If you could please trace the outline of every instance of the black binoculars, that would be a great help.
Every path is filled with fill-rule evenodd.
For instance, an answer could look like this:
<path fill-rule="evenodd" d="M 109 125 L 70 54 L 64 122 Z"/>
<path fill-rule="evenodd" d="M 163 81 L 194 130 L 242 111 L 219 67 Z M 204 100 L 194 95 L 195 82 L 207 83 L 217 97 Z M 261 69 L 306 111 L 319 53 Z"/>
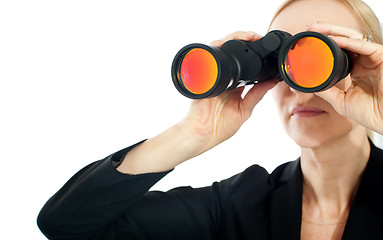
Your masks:
<path fill-rule="evenodd" d="M 293 36 L 285 31 L 275 30 L 268 33 L 262 38 L 253 42 L 238 40 L 230 40 L 219 47 L 195 43 L 183 47 L 176 55 L 172 64 L 172 76 L 173 82 L 178 91 L 185 96 L 194 99 L 198 99 L 217 96 L 223 92 L 237 87 L 274 79 L 283 80 L 291 87 L 302 92 L 315 92 L 324 90 L 329 88 L 348 75 L 351 69 L 351 60 L 345 51 L 340 48 L 333 40 L 319 33 L 309 31 L 300 33 Z"/>

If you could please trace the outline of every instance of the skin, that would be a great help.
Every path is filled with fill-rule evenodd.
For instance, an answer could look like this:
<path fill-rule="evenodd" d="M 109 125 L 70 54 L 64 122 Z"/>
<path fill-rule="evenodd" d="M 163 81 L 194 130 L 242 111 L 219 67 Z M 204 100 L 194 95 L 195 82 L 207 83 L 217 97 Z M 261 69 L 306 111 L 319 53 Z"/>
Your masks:
<path fill-rule="evenodd" d="M 282 123 L 287 133 L 301 148 L 301 166 L 303 174 L 303 193 L 302 218 L 307 221 L 302 221 L 301 235 L 302 239 L 341 239 L 345 224 L 351 204 L 370 153 L 370 147 L 367 139 L 366 127 L 383 135 L 383 49 L 381 45 L 361 40 L 363 36 L 357 20 L 345 5 L 333 0 L 306 0 L 295 2 L 279 14 L 272 24 L 271 29 L 285 30 L 293 34 L 307 30 L 316 31 L 329 36 L 341 47 L 354 53 L 353 58 L 354 65 L 350 76 L 328 90 L 318 93 L 300 93 L 290 88 L 283 82 L 268 81 L 257 84 L 242 98 L 243 88 L 227 91 L 214 98 L 193 100 L 188 114 L 183 120 L 156 136 L 147 140 L 129 152 L 117 170 L 126 174 L 138 174 L 167 171 L 188 160 L 214 147 L 234 135 L 245 121 L 251 116 L 253 109 L 267 91 L 274 87 L 273 92 Z M 231 39 L 240 39 L 250 41 L 257 41 L 261 36 L 253 32 L 236 32 L 211 43 L 218 46 Z M 300 107 L 314 107 L 318 113 L 312 114 L 292 112 Z"/>

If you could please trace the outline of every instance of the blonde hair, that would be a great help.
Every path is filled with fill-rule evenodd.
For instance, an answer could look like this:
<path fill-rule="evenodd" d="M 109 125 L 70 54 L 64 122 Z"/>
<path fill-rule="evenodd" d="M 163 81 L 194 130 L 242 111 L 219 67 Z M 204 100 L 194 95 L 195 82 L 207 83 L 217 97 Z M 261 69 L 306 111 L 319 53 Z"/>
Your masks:
<path fill-rule="evenodd" d="M 342 3 L 350 8 L 354 15 L 357 19 L 361 28 L 362 28 L 363 32 L 366 36 L 371 36 L 371 41 L 376 43 L 383 44 L 382 28 L 378 19 L 372 9 L 365 3 L 361 0 L 335 0 Z M 277 16 L 286 8 L 293 3 L 301 0 L 286 0 L 279 8 L 276 12 L 271 22 L 272 23 Z"/>

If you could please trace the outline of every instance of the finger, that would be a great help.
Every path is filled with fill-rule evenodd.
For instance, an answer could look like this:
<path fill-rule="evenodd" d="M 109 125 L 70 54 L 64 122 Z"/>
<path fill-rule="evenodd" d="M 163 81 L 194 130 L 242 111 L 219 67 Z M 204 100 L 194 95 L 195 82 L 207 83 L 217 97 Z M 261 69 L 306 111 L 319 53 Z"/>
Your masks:
<path fill-rule="evenodd" d="M 242 31 L 237 31 L 221 39 L 220 40 L 220 41 L 225 42 L 231 40 L 238 40 L 253 41 L 261 38 L 262 36 L 254 32 L 250 31 L 246 32 Z"/>
<path fill-rule="evenodd" d="M 340 36 L 356 39 L 363 39 L 364 35 L 362 33 L 355 29 L 348 27 L 323 23 L 313 23 L 315 24 L 308 25 L 305 30 L 312 31 L 313 31 L 321 33 L 325 35 Z"/>
<path fill-rule="evenodd" d="M 346 93 L 338 88 L 337 87 L 333 87 L 324 91 L 319 92 L 315 92 L 315 96 L 316 95 L 320 97 L 332 105 L 332 106 L 339 114 L 344 116 L 345 114 L 345 107 L 344 105 L 345 101 L 344 101 Z"/>
<path fill-rule="evenodd" d="M 355 80 L 357 78 L 363 78 L 375 75 L 375 69 L 371 69 L 366 67 L 361 64 L 359 64 L 360 60 L 361 59 L 355 59 L 354 62 L 352 70 L 350 74 L 351 78 Z"/>
<path fill-rule="evenodd" d="M 383 55 L 383 47 L 382 45 L 366 41 L 353 39 L 342 37 L 336 36 L 338 37 L 332 36 L 330 37 L 342 48 L 350 51 L 360 55 L 356 60 L 362 65 L 365 67 L 370 68 L 375 68 L 382 63 Z M 367 59 L 362 57 L 365 56 L 369 58 Z"/>
<path fill-rule="evenodd" d="M 215 46 L 220 47 L 222 46 L 224 42 L 223 42 L 220 40 L 215 40 L 216 41 L 212 41 L 210 44 Z"/>
<path fill-rule="evenodd" d="M 254 85 L 252 87 L 246 94 L 243 99 L 242 103 L 241 103 L 243 108 L 248 112 L 251 112 L 259 101 L 263 98 L 267 91 L 273 88 L 278 82 L 274 80 L 269 80 L 267 81 L 261 82 Z"/>
<path fill-rule="evenodd" d="M 210 42 L 212 43 L 210 44 L 219 47 L 221 47 L 226 41 L 233 40 L 240 40 L 251 41 L 255 41 L 261 38 L 262 38 L 262 36 L 252 31 L 248 31 L 246 32 L 242 31 L 238 31 L 228 35 L 221 39 Z"/>
<path fill-rule="evenodd" d="M 226 101 L 230 99 L 232 100 L 235 99 L 235 101 L 240 101 L 242 100 L 241 96 L 245 88 L 246 87 L 242 86 L 228 91 L 224 91 L 223 93 L 218 96 L 218 98 L 224 99 Z"/>

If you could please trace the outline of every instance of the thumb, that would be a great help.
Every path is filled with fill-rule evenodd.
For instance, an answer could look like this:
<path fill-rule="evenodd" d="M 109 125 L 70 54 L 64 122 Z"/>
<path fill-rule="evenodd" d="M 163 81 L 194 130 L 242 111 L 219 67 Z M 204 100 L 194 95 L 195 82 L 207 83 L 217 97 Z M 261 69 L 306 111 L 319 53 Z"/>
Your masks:
<path fill-rule="evenodd" d="M 275 86 L 278 82 L 273 80 L 269 80 L 267 81 L 261 82 L 254 85 L 251 88 L 244 97 L 242 103 L 246 110 L 251 112 L 254 108 L 257 103 L 262 99 L 267 92 L 269 90 Z"/>
<path fill-rule="evenodd" d="M 345 114 L 346 116 L 345 107 L 345 101 L 346 93 L 338 88 L 336 87 L 332 87 L 324 91 L 318 92 L 315 93 L 315 95 L 319 96 L 330 104 L 331 104 L 334 109 L 340 114 L 344 116 Z"/>

